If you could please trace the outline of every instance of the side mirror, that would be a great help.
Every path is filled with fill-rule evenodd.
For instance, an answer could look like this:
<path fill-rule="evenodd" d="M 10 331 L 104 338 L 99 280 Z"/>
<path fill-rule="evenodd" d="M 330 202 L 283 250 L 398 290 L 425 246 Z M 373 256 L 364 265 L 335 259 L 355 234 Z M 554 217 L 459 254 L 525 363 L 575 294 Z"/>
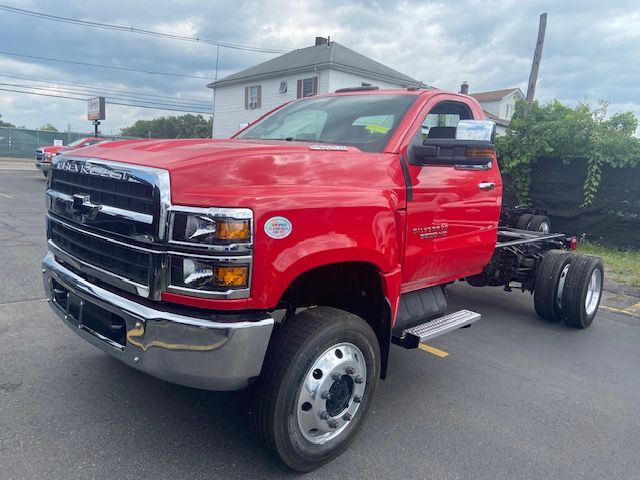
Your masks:
<path fill-rule="evenodd" d="M 421 143 L 412 144 L 408 151 L 408 160 L 410 164 L 424 166 L 428 165 L 443 166 L 454 166 L 458 168 L 487 169 L 491 168 L 491 163 L 495 156 L 494 142 L 495 136 L 495 123 L 490 121 L 464 120 L 459 122 L 455 132 L 455 138 L 428 138 Z"/>
<path fill-rule="evenodd" d="M 493 121 L 483 120 L 460 120 L 457 125 L 455 139 L 458 140 L 470 140 L 487 141 L 493 143 L 495 142 L 496 126 Z"/>

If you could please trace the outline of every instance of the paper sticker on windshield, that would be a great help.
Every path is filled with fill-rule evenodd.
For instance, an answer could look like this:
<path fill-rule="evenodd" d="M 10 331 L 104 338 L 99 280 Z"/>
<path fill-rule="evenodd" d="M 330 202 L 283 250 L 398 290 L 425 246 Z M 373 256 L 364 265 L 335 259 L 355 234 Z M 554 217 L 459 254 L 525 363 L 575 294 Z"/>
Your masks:
<path fill-rule="evenodd" d="M 266 234 L 270 237 L 276 239 L 282 239 L 286 237 L 291 234 L 292 230 L 292 224 L 287 218 L 278 216 L 276 217 L 272 217 L 265 222 L 264 229 Z"/>

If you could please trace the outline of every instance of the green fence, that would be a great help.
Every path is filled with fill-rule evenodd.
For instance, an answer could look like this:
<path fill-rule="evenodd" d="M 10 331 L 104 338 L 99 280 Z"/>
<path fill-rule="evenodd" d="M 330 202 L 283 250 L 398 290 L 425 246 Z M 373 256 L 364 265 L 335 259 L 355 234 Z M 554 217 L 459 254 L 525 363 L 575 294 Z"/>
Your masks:
<path fill-rule="evenodd" d="M 93 135 L 88 133 L 68 132 L 58 132 L 0 127 L 0 157 L 34 158 L 37 147 L 54 145 L 54 140 L 59 140 L 66 145 L 78 139 Z"/>
<path fill-rule="evenodd" d="M 38 147 L 54 145 L 54 140 L 61 140 L 63 145 L 67 145 L 72 142 L 81 138 L 92 137 L 94 133 L 78 132 L 57 132 L 4 127 L 0 127 L 0 157 L 33 158 Z M 103 136 L 106 139 L 125 138 L 123 137 Z"/>

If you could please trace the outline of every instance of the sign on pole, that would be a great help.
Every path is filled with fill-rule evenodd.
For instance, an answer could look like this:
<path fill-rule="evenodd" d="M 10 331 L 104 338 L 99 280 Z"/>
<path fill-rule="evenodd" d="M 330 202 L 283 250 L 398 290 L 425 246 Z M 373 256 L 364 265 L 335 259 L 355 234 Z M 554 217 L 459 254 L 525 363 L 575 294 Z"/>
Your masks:
<path fill-rule="evenodd" d="M 88 112 L 87 119 L 95 121 L 105 119 L 105 97 L 96 97 L 88 100 Z"/>

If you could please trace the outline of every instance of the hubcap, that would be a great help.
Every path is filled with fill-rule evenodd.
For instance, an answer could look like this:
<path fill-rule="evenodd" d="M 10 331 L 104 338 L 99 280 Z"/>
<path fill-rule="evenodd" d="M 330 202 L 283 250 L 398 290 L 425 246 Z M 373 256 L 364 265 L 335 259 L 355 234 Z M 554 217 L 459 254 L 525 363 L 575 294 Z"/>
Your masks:
<path fill-rule="evenodd" d="M 587 315 L 592 315 L 595 311 L 598 305 L 600 299 L 602 287 L 602 273 L 600 269 L 596 268 L 592 273 L 589 283 L 585 300 L 585 310 Z"/>
<path fill-rule="evenodd" d="M 337 437 L 346 429 L 359 408 L 366 388 L 366 366 L 365 359 L 359 348 L 350 343 L 341 343 L 331 347 L 321 354 L 306 373 L 300 390 L 298 394 L 296 417 L 302 435 L 310 442 L 316 444 L 323 444 Z"/>
<path fill-rule="evenodd" d="M 538 230 L 541 232 L 546 234 L 549 233 L 550 229 L 549 224 L 546 222 L 542 222 L 539 227 Z"/>
<path fill-rule="evenodd" d="M 556 298 L 556 303 L 559 311 L 562 307 L 562 299 L 566 277 L 570 268 L 570 264 L 566 264 L 562 271 L 558 282 L 558 286 Z"/>

